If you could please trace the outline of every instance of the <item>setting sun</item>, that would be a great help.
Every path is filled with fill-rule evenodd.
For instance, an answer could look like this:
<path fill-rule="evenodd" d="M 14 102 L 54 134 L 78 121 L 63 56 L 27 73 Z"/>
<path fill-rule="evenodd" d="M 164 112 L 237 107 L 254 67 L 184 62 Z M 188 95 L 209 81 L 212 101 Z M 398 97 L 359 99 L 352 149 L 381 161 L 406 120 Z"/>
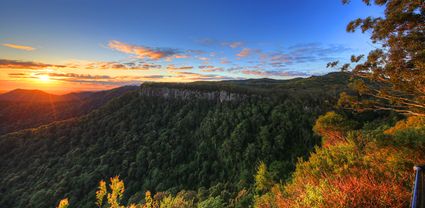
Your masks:
<path fill-rule="evenodd" d="M 51 78 L 47 75 L 42 75 L 38 77 L 39 79 L 40 80 L 44 82 L 48 82 L 50 79 Z"/>

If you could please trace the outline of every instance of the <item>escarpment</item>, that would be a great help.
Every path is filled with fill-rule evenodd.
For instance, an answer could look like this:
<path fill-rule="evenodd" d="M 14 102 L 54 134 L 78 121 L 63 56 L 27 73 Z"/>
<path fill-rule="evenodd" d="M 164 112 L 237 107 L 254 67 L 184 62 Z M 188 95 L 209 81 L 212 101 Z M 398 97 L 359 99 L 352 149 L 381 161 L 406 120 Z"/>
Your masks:
<path fill-rule="evenodd" d="M 202 99 L 221 102 L 230 101 L 239 101 L 247 98 L 248 96 L 247 94 L 232 92 L 224 90 L 207 90 L 195 89 L 175 88 L 164 86 L 154 86 L 150 85 L 142 84 L 139 94 L 140 96 L 161 97 L 168 99 L 180 99 L 184 100 L 195 99 Z"/>

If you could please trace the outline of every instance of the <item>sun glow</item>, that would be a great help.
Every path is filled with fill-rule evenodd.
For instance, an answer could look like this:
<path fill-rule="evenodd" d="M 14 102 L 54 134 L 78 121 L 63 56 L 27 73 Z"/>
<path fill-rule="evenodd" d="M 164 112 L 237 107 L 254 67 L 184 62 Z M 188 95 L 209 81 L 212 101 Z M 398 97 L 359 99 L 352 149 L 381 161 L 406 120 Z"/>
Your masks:
<path fill-rule="evenodd" d="M 41 75 L 37 78 L 40 78 L 38 79 L 44 82 L 48 82 L 50 79 L 51 78 L 47 75 Z"/>

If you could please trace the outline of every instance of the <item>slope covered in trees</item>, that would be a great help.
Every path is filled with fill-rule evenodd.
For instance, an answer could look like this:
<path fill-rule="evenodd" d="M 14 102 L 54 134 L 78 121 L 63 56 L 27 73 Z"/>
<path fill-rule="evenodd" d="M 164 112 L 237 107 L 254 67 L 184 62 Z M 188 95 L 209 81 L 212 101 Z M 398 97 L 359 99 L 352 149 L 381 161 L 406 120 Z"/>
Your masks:
<path fill-rule="evenodd" d="M 410 117 L 395 123 L 394 117 L 386 117 L 386 119 L 372 120 L 367 121 L 347 115 L 343 112 L 330 112 L 318 118 L 314 130 L 323 137 L 323 147 L 317 148 L 308 160 L 300 160 L 291 180 L 286 184 L 270 181 L 266 191 L 256 199 L 255 206 L 260 207 L 388 207 L 409 207 L 412 194 L 412 189 L 414 178 L 413 166 L 419 164 L 425 164 L 424 154 L 425 150 L 425 119 L 421 117 Z"/>
<path fill-rule="evenodd" d="M 240 207 L 274 208 L 281 207 L 356 207 L 360 208 L 369 207 L 408 207 L 410 203 L 413 177 L 412 166 L 416 164 L 423 164 L 425 160 L 423 153 L 425 149 L 425 119 L 421 117 L 411 117 L 395 122 L 400 118 L 395 115 L 386 115 L 372 114 L 380 119 L 362 115 L 355 115 L 342 111 L 338 112 L 329 112 L 319 118 L 314 127 L 314 131 L 323 137 L 322 147 L 317 147 L 307 160 L 299 159 L 296 169 L 290 180 L 277 182 L 271 165 L 264 162 L 258 163 L 252 187 L 240 189 L 235 198 L 225 201 L 221 186 L 207 190 L 199 188 L 197 192 L 181 190 L 176 195 L 169 192 L 150 192 L 140 193 L 139 200 L 131 200 L 126 206 L 122 199 L 126 189 L 123 181 L 117 176 L 107 181 L 100 181 L 96 195 L 96 204 L 103 207 L 154 208 L 166 207 L 205 208 Z M 59 205 L 69 205 L 69 199 L 62 199 Z"/>
<path fill-rule="evenodd" d="M 118 175 L 126 183 L 126 190 L 122 199 L 123 204 L 145 201 L 144 192 L 150 189 L 153 197 L 157 193 L 164 192 L 187 198 L 196 193 L 198 198 L 207 200 L 206 205 L 220 202 L 224 206 L 245 207 L 254 200 L 255 181 L 254 176 L 261 161 L 267 165 L 271 180 L 278 181 L 287 179 L 295 168 L 295 163 L 299 157 L 306 158 L 311 150 L 320 143 L 320 138 L 312 133 L 312 129 L 314 122 L 318 116 L 333 108 L 339 92 L 346 89 L 348 73 L 333 73 L 325 76 L 283 81 L 265 80 L 255 80 L 182 84 L 156 83 L 144 84 L 141 90 L 130 92 L 112 101 L 100 109 L 80 118 L 55 123 L 35 129 L 25 130 L 5 135 L 0 138 L 0 207 L 54 207 L 61 198 L 67 197 L 73 207 L 95 207 L 94 201 L 98 181 Z M 156 92 L 169 92 L 173 89 L 180 96 L 151 95 L 144 93 L 148 88 Z M 225 100 L 214 99 L 224 94 L 234 98 Z M 206 93 L 212 97 L 202 97 Z"/>
<path fill-rule="evenodd" d="M 113 98 L 132 90 L 135 90 L 139 87 L 133 86 L 126 86 L 110 90 L 95 92 L 90 92 L 72 93 L 64 95 L 53 95 L 37 90 L 24 90 L 20 89 L 11 91 L 0 95 L 0 135 L 28 128 L 32 128 L 49 123 L 74 117 L 80 116 L 100 107 Z"/>

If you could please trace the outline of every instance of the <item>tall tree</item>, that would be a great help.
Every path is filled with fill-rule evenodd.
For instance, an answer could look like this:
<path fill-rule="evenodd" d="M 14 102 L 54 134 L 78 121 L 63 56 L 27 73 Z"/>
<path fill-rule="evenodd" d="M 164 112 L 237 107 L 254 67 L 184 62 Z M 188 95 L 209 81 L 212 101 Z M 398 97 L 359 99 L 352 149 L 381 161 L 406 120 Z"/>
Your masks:
<path fill-rule="evenodd" d="M 340 68 L 344 71 L 351 70 L 354 76 L 351 86 L 358 94 L 354 96 L 343 93 L 340 100 L 341 105 L 360 111 L 369 110 L 390 110 L 409 115 L 425 116 L 425 15 L 424 17 L 425 4 L 425 0 L 362 0 L 365 4 L 385 7 L 385 11 L 383 17 L 368 17 L 363 19 L 359 18 L 350 22 L 347 26 L 347 32 L 354 32 L 359 29 L 364 33 L 370 31 L 372 42 L 379 45 L 379 49 L 371 50 L 367 56 L 361 55 L 351 57 L 351 64 L 345 64 Z M 338 66 L 338 62 L 328 63 L 328 67 L 333 67 Z M 342 0 L 343 4 L 348 4 L 350 0 Z"/>

